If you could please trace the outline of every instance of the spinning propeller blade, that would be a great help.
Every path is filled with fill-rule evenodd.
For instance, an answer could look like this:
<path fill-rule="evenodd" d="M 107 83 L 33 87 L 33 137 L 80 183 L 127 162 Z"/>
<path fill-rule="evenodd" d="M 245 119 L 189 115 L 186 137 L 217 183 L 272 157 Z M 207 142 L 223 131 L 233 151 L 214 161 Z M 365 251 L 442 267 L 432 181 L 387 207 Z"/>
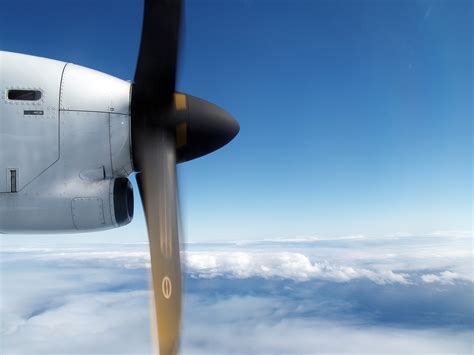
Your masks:
<path fill-rule="evenodd" d="M 175 93 L 182 2 L 178 0 L 145 0 L 143 27 L 139 54 L 132 92 L 131 106 L 133 163 L 137 173 L 137 181 L 144 208 L 150 247 L 153 285 L 160 354 L 176 354 L 178 350 L 181 312 L 181 274 L 178 223 L 179 218 L 177 188 L 176 163 L 192 159 L 214 151 L 229 142 L 239 132 L 239 125 L 228 113 L 216 106 L 203 100 L 187 95 Z"/>

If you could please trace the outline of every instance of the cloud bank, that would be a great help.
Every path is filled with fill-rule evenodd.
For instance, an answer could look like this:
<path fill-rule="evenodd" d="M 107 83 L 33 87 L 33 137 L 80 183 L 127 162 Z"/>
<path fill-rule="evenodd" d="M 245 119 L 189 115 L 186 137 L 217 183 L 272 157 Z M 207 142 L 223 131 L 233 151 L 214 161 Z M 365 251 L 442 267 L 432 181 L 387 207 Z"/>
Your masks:
<path fill-rule="evenodd" d="M 358 238 L 299 240 L 295 243 L 288 241 L 265 241 L 246 243 L 188 245 L 183 255 L 185 283 L 182 353 L 187 354 L 311 354 L 319 353 L 471 354 L 474 313 L 473 304 L 472 252 L 469 238 L 454 238 L 431 236 L 422 238 L 404 238 L 374 239 Z M 26 247 L 21 243 L 2 240 L 0 255 L 0 354 L 151 354 L 149 272 L 149 258 L 146 244 L 59 244 L 40 243 Z"/>
<path fill-rule="evenodd" d="M 372 270 L 350 266 L 334 265 L 326 261 L 312 263 L 308 257 L 300 253 L 281 252 L 271 253 L 227 252 L 187 252 L 185 256 L 185 264 L 186 270 L 192 277 L 205 278 L 223 277 L 238 278 L 246 278 L 259 277 L 267 279 L 275 278 L 288 279 L 299 281 L 307 281 L 313 279 L 327 280 L 338 282 L 345 282 L 357 279 L 365 278 L 378 284 L 395 283 L 405 284 L 409 282 L 404 275 L 390 270 Z"/>
<path fill-rule="evenodd" d="M 317 317 L 291 317 L 287 314 L 283 317 L 278 317 L 279 313 L 288 311 L 288 305 L 275 299 L 246 297 L 233 297 L 210 304 L 197 298 L 188 299 L 187 307 L 194 311 L 187 312 L 188 316 L 183 336 L 183 349 L 191 354 L 208 354 L 212 353 L 229 354 L 370 354 L 469 354 L 471 350 L 472 332 L 465 331 L 459 332 L 442 329 L 420 329 L 400 328 L 363 324 L 354 320 L 335 321 Z M 202 319 L 209 319 L 209 314 L 213 317 L 211 322 L 202 322 Z M 230 308 L 236 311 L 229 314 Z M 255 316 L 249 317 L 249 313 Z"/>

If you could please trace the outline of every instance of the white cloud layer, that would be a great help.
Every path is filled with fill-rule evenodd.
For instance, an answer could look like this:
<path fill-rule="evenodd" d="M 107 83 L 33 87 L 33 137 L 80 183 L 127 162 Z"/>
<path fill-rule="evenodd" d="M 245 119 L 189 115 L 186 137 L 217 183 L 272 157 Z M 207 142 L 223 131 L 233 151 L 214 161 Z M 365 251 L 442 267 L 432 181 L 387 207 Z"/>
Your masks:
<path fill-rule="evenodd" d="M 296 243 L 285 241 L 266 241 L 211 245 L 192 244 L 187 246 L 186 251 L 182 252 L 182 260 L 185 272 L 196 278 L 220 278 L 243 279 L 247 278 L 286 279 L 297 281 L 322 280 L 338 282 L 348 282 L 354 280 L 369 280 L 377 284 L 400 284 L 433 283 L 446 284 L 474 282 L 472 264 L 473 252 L 470 238 L 437 237 L 394 237 L 379 239 L 355 236 L 332 239 L 324 238 L 297 239 Z M 24 255 L 37 260 L 63 262 L 69 259 L 100 264 L 106 263 L 130 269 L 150 268 L 149 252 L 147 244 L 127 244 L 118 249 L 102 245 L 68 247 L 60 246 L 17 247 L 5 246 L 4 252 L 12 251 L 8 258 L 20 258 Z"/>
<path fill-rule="evenodd" d="M 185 257 L 186 272 L 194 277 L 207 278 L 219 277 L 242 278 L 261 277 L 267 279 L 275 278 L 290 279 L 297 281 L 306 281 L 314 279 L 328 280 L 338 282 L 345 282 L 357 279 L 365 278 L 378 284 L 395 283 L 408 283 L 405 275 L 388 270 L 372 270 L 350 266 L 334 265 L 326 261 L 318 262 L 311 262 L 309 258 L 301 253 L 282 252 L 266 253 L 242 252 L 186 252 Z"/>
<path fill-rule="evenodd" d="M 472 254 L 469 238 L 424 237 L 420 239 L 395 237 L 388 239 L 345 238 L 336 240 L 321 239 L 308 241 L 227 245 L 192 245 L 182 255 L 188 277 L 185 296 L 182 346 L 183 354 L 381 354 L 472 354 L 473 320 Z M 27 246 L 3 242 L 0 251 L 0 354 L 149 354 L 151 350 L 150 321 L 149 256 L 146 244 L 59 245 L 47 243 Z"/>
<path fill-rule="evenodd" d="M 429 330 L 417 329 L 402 329 L 393 327 L 373 326 L 361 324 L 355 320 L 340 322 L 319 318 L 294 318 L 288 317 L 275 321 L 269 320 L 270 316 L 287 308 L 286 304 L 270 298 L 240 297 L 233 297 L 210 304 L 196 298 L 189 298 L 186 307 L 190 309 L 183 336 L 183 349 L 186 354 L 313 354 L 460 354 L 472 354 L 472 331 L 455 332 L 444 329 Z M 212 316 L 213 322 L 203 322 Z M 255 315 L 249 318 L 249 314 Z"/>
<path fill-rule="evenodd" d="M 426 274 L 421 276 L 422 280 L 427 283 L 434 283 L 447 284 L 451 285 L 455 283 L 457 281 L 467 281 L 472 282 L 473 278 L 471 274 L 470 277 L 463 275 L 459 275 L 458 273 L 449 271 L 445 271 L 438 274 Z"/>

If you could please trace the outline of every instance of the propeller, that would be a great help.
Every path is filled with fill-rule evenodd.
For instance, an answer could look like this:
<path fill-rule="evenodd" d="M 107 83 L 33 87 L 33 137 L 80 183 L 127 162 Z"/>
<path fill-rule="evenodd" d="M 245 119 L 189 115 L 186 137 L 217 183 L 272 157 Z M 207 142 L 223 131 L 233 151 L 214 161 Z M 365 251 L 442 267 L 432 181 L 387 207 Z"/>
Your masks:
<path fill-rule="evenodd" d="M 213 104 L 193 96 L 176 92 L 176 78 L 182 5 L 181 0 L 145 0 L 141 41 L 131 98 L 133 164 L 137 174 L 137 181 L 144 209 L 150 246 L 152 279 L 160 354 L 176 354 L 178 350 L 181 312 L 181 275 L 178 219 L 179 221 L 176 164 L 205 155 L 225 145 L 236 136 L 240 128 L 238 122 L 227 112 Z"/>

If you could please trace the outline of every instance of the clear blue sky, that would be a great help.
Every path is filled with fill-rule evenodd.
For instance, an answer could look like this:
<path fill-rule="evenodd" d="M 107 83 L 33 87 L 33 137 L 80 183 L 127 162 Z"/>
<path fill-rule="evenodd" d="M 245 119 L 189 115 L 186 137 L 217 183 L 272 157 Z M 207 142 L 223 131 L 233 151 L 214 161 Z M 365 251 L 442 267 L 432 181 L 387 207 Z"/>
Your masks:
<path fill-rule="evenodd" d="M 305 235 L 389 234 L 399 232 L 421 233 L 430 231 L 471 229 L 472 225 L 473 5 L 471 1 L 204 1 L 186 1 L 184 40 L 177 89 L 212 101 L 227 109 L 241 122 L 241 133 L 230 145 L 210 156 L 180 166 L 181 195 L 186 236 L 189 241 L 286 237 Z M 128 79 L 133 79 L 142 20 L 142 1 L 69 1 L 32 1 L 3 3 L 0 18 L 0 49 L 70 61 Z M 143 213 L 139 210 L 133 223 L 120 233 L 144 236 Z"/>

